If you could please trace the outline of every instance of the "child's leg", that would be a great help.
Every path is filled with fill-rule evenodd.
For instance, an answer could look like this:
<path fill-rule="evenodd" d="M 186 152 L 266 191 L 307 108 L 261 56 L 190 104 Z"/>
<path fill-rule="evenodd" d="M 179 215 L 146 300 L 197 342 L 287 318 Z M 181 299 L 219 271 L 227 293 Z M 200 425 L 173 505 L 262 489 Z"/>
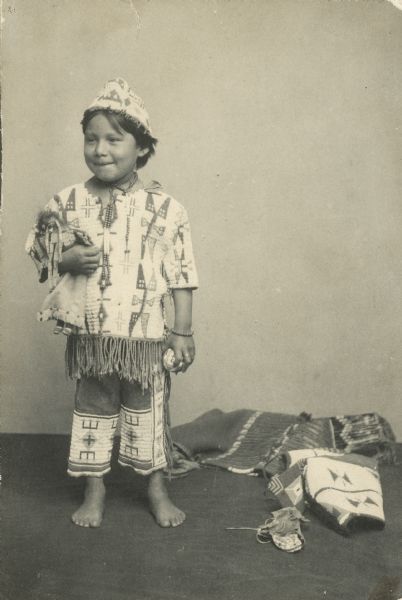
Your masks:
<path fill-rule="evenodd" d="M 122 382 L 121 437 L 119 463 L 126 466 L 130 466 L 139 474 L 150 475 L 149 480 L 148 494 L 151 511 L 159 525 L 163 527 L 179 526 L 185 519 L 185 514 L 173 504 L 169 498 L 163 477 L 162 469 L 167 466 L 169 449 L 167 441 L 169 437 L 167 429 L 166 406 L 167 400 L 164 376 L 159 376 L 154 379 L 153 387 L 143 392 L 139 383 Z"/>
<path fill-rule="evenodd" d="M 99 527 L 102 522 L 104 510 L 105 496 L 105 488 L 103 480 L 103 477 L 86 477 L 86 482 L 84 496 L 84 500 L 80 507 L 72 515 L 72 521 L 77 525 L 83 527 Z"/>
<path fill-rule="evenodd" d="M 148 494 L 150 505 L 150 509 L 160 527 L 175 527 L 182 524 L 186 517 L 185 513 L 173 504 L 168 495 L 162 470 L 158 470 L 153 472 L 149 477 Z"/>
<path fill-rule="evenodd" d="M 119 390 L 120 382 L 117 376 L 107 376 L 99 378 L 82 378 L 77 384 L 76 397 L 70 453 L 68 468 L 68 473 L 73 476 L 86 476 L 86 484 L 84 502 L 72 516 L 74 524 L 85 527 L 99 527 L 103 517 L 105 494 L 103 475 L 109 471 L 115 431 L 118 423 L 120 403 L 120 395 Z"/>

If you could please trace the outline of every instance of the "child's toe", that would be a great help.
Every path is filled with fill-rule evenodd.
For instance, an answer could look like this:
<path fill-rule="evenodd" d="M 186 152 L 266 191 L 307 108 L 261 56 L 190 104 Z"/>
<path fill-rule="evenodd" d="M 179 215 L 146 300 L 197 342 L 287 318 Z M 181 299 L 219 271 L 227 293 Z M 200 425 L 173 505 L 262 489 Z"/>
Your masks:
<path fill-rule="evenodd" d="M 160 519 L 159 521 L 159 525 L 162 527 L 170 527 L 171 525 L 171 523 L 169 519 Z"/>
<path fill-rule="evenodd" d="M 89 524 L 89 526 L 93 528 L 97 528 L 100 527 L 102 521 L 97 519 L 92 521 Z"/>
<path fill-rule="evenodd" d="M 186 514 L 181 511 L 172 519 L 171 525 L 174 527 L 176 527 L 182 524 L 184 521 L 186 517 L 185 515 Z"/>

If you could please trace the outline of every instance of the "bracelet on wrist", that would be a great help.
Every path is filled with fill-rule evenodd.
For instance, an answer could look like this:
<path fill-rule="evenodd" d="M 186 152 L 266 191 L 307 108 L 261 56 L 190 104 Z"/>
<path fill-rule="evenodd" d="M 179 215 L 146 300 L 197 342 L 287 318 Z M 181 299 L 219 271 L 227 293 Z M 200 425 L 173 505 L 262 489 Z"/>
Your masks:
<path fill-rule="evenodd" d="M 192 330 L 189 332 L 180 332 L 173 329 L 171 330 L 171 334 L 182 337 L 192 337 L 194 333 L 194 331 Z"/>

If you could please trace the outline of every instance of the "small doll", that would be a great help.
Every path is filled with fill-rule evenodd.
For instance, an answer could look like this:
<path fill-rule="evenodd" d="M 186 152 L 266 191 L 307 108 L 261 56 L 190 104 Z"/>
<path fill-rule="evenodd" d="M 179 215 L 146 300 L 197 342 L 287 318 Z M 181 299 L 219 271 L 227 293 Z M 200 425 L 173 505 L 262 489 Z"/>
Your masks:
<path fill-rule="evenodd" d="M 64 221 L 56 211 L 44 210 L 39 213 L 34 233 L 35 238 L 34 249 L 47 257 L 47 277 L 49 284 L 49 293 L 45 299 L 40 310 L 37 315 L 38 321 L 57 320 L 54 332 L 58 334 L 62 332 L 68 336 L 77 327 L 85 327 L 85 305 L 87 276 L 82 274 L 74 275 L 70 273 L 66 273 L 60 276 L 58 267 L 62 257 L 62 253 L 77 244 L 91 246 L 92 242 L 89 237 L 84 231 L 73 228 Z M 46 274 L 42 274 L 41 278 L 43 282 L 46 278 Z"/>

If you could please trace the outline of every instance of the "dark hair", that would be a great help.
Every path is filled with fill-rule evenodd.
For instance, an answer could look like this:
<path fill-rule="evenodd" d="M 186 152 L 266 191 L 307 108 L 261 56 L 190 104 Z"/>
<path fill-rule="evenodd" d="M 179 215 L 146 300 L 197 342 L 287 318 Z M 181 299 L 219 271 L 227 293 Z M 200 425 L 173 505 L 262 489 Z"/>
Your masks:
<path fill-rule="evenodd" d="M 143 125 L 123 112 L 119 112 L 109 109 L 96 109 L 85 111 L 83 118 L 81 122 L 83 132 L 84 134 L 91 119 L 98 114 L 102 114 L 106 117 L 113 128 L 117 130 L 122 129 L 132 135 L 135 139 L 138 146 L 142 149 L 146 149 L 149 151 L 143 156 L 138 157 L 136 165 L 138 169 L 146 165 L 149 159 L 155 152 L 155 147 L 158 140 L 150 135 Z"/>

